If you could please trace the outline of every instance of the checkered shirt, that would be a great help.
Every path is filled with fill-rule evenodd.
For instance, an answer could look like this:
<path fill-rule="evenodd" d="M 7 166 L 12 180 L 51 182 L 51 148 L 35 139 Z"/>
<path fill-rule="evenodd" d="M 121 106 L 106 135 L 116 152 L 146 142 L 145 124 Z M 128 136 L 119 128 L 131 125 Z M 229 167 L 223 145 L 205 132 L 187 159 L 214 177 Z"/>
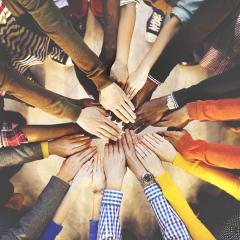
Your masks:
<path fill-rule="evenodd" d="M 155 215 L 161 230 L 164 240 L 168 240 L 172 239 L 177 240 L 190 240 L 192 239 L 189 234 L 184 224 L 177 214 L 172 208 L 164 196 L 161 190 L 158 185 L 155 183 L 144 189 L 146 195 L 148 200 L 150 203 Z"/>
<path fill-rule="evenodd" d="M 0 123 L 0 148 L 3 147 L 13 147 L 18 146 L 28 141 L 27 138 L 22 132 L 19 125 L 18 125 L 11 123 L 7 123 L 3 122 L 5 123 Z"/>
<path fill-rule="evenodd" d="M 121 240 L 122 238 L 121 234 L 120 217 L 120 208 L 122 200 L 123 194 L 123 193 L 117 191 L 109 190 L 105 190 L 102 202 L 102 204 L 100 212 L 100 218 L 98 228 L 98 235 L 97 239 L 100 240 L 105 240 L 109 238 L 111 238 L 114 240 Z"/>

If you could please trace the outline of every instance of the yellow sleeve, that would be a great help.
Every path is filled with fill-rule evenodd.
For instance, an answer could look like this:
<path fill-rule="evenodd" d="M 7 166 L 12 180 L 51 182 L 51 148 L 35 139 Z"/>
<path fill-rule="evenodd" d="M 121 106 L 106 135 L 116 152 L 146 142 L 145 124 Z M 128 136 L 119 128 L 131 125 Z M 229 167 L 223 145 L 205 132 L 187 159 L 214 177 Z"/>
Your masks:
<path fill-rule="evenodd" d="M 198 161 L 191 161 L 184 159 L 179 153 L 173 163 L 176 166 L 199 178 L 216 186 L 223 190 L 238 200 L 240 200 L 240 181 L 238 177 L 232 174 L 220 169 L 219 168 L 210 166 L 202 162 Z"/>
<path fill-rule="evenodd" d="M 49 157 L 49 147 L 48 142 L 41 142 L 41 145 L 43 156 L 44 159 Z"/>
<path fill-rule="evenodd" d="M 171 179 L 168 173 L 166 173 L 156 178 L 156 181 L 159 185 L 162 190 L 164 195 L 170 204 L 182 220 L 187 228 L 193 240 L 215 240 L 215 238 L 211 233 L 201 222 L 196 216 L 188 204 L 184 196 L 177 186 L 174 183 Z"/>

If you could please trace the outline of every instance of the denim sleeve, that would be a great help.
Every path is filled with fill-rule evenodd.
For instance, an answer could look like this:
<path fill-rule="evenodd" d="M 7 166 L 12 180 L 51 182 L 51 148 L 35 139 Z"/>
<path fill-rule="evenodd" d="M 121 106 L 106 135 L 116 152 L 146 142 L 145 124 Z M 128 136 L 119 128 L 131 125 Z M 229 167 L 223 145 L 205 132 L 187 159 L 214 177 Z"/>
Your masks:
<path fill-rule="evenodd" d="M 90 220 L 89 223 L 89 240 L 97 240 L 98 225 L 99 221 L 97 220 Z"/>
<path fill-rule="evenodd" d="M 44 233 L 42 238 L 40 239 L 43 240 L 54 240 L 57 236 L 62 230 L 63 227 L 62 226 L 57 224 L 53 221 L 51 221 L 47 226 Z"/>

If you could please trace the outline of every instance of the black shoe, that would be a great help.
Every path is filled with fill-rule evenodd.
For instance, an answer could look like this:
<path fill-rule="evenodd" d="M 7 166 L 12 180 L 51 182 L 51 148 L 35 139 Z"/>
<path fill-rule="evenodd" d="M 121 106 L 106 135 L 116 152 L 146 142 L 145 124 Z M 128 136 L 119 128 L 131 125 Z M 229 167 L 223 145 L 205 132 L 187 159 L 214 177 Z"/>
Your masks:
<path fill-rule="evenodd" d="M 147 22 L 146 31 L 146 41 L 150 43 L 151 43 L 155 42 L 158 36 L 161 29 L 162 29 L 165 17 L 165 15 L 161 10 L 154 8 L 152 15 L 150 17 Z"/>

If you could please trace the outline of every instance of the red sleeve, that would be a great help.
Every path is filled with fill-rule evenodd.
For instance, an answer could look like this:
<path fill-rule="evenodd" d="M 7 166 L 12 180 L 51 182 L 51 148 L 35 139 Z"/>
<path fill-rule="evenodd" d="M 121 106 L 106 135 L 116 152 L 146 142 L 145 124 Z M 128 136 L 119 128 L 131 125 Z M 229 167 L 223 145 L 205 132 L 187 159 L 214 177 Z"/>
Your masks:
<path fill-rule="evenodd" d="M 188 113 L 191 120 L 210 121 L 216 121 L 235 120 L 239 120 L 240 118 L 240 98 L 236 98 L 238 99 L 224 99 L 218 100 L 198 101 L 187 104 Z"/>
<path fill-rule="evenodd" d="M 177 149 L 186 159 L 191 160 L 198 160 L 212 166 L 225 168 L 232 169 L 240 169 L 240 147 L 238 146 L 233 146 L 221 144 L 212 144 L 205 142 L 207 141 L 199 140 L 193 140 L 190 134 L 186 133 L 181 139 L 176 146 Z"/>

